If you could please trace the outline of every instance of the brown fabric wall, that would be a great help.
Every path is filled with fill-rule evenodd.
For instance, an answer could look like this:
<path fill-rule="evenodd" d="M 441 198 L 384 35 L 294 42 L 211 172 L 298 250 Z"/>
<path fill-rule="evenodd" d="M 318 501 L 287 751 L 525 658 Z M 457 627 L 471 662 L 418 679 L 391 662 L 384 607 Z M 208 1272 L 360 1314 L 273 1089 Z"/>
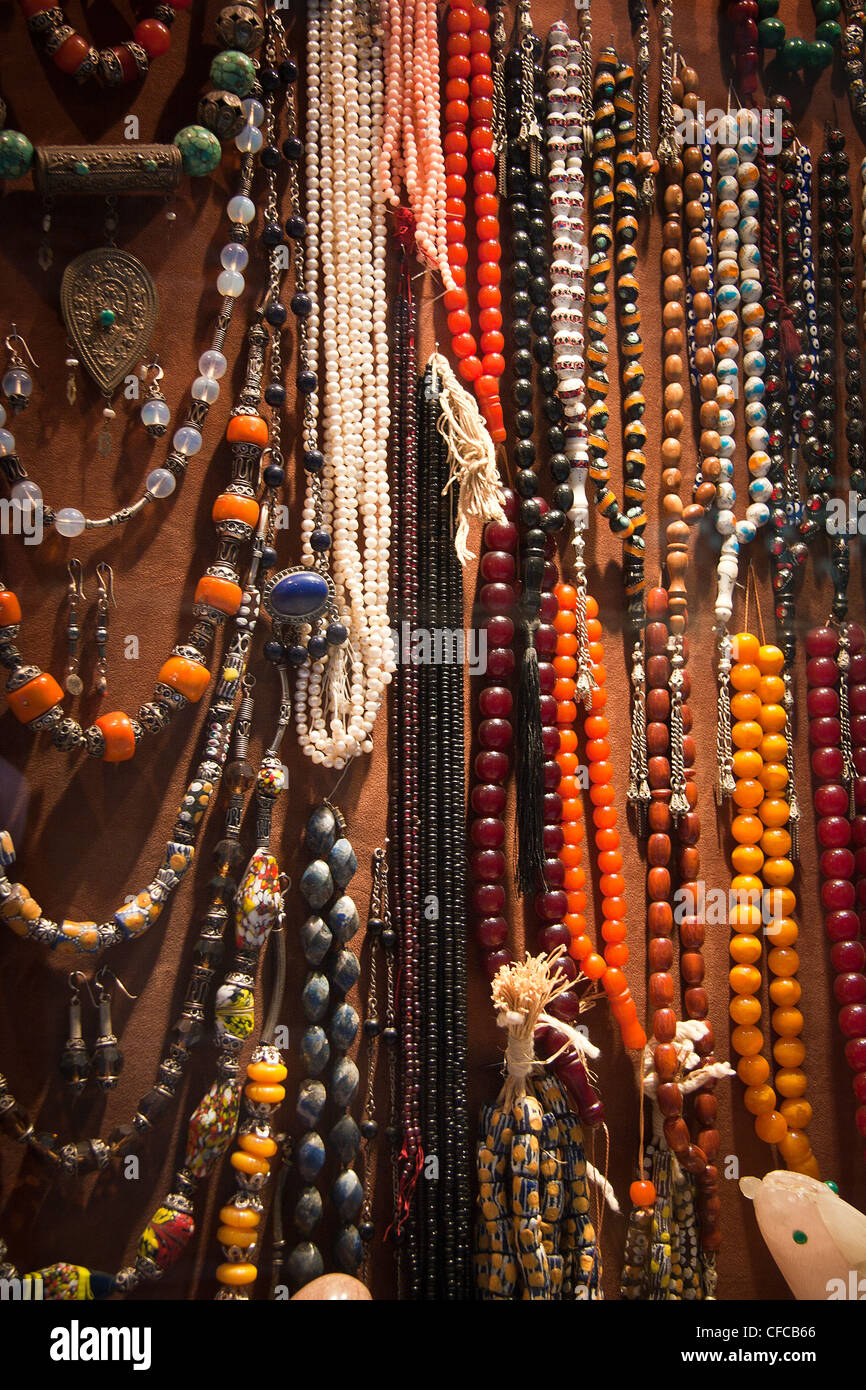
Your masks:
<path fill-rule="evenodd" d="M 189 621 L 194 583 L 213 550 L 210 504 L 229 472 L 221 436 L 233 396 L 227 377 L 200 453 L 178 494 L 120 532 L 68 542 L 54 536 L 38 549 L 4 537 L 3 578 L 23 599 L 23 652 L 60 678 L 65 660 L 63 604 L 66 561 L 76 553 L 87 565 L 83 675 L 89 691 L 73 711 L 84 724 L 111 708 L 134 710 L 148 696 L 160 662 Z M 101 919 L 148 881 L 170 828 L 194 755 L 201 708 L 127 764 L 113 767 L 64 757 L 34 741 L 6 711 L 0 717 L 0 756 L 25 779 L 29 800 L 17 872 L 50 916 Z M 139 1098 L 150 1088 L 165 1034 L 177 1013 L 219 829 L 215 819 L 204 834 L 197 864 L 165 916 L 143 941 L 110 952 L 109 963 L 138 1000 L 117 997 L 114 1014 L 127 1062 L 117 1090 L 104 1100 L 89 1094 L 71 1113 L 55 1070 L 66 1029 L 66 970 L 5 932 L 0 939 L 0 1067 L 39 1125 L 70 1138 L 100 1133 L 130 1119 Z M 108 460 L 96 453 L 101 401 L 86 383 L 74 408 L 65 402 L 65 343 L 57 299 L 65 262 L 102 239 L 100 200 L 63 200 L 54 208 L 54 266 L 45 274 L 35 262 L 42 210 L 27 184 L 15 184 L 1 192 L 0 283 L 4 333 L 14 319 L 40 363 L 32 405 L 16 429 L 26 463 L 53 505 L 75 505 L 100 515 L 133 498 L 165 448 L 146 439 L 131 408 L 121 404 L 113 430 L 118 446 Z M 171 1178 L 189 1112 L 209 1080 L 211 1051 L 195 1059 L 180 1102 L 146 1151 L 138 1182 L 104 1175 L 77 1186 L 49 1185 L 36 1162 L 6 1140 L 0 1146 L 0 1228 L 20 1269 L 31 1269 L 60 1258 L 114 1271 L 131 1258 L 140 1231 Z M 167 140 L 193 117 L 213 53 L 216 0 L 180 15 L 170 51 L 135 95 L 78 91 L 37 56 L 17 7 L 6 7 L 0 23 L 0 77 L 12 127 L 26 131 L 34 143 L 119 142 L 130 109 L 140 117 L 142 140 Z M 216 177 L 182 185 L 171 224 L 159 199 L 123 199 L 118 240 L 151 267 L 162 308 L 153 342 L 166 369 L 166 393 L 173 412 L 187 392 L 217 304 L 214 284 L 231 176 L 228 160 Z M 853 1099 L 836 1022 L 819 906 L 813 821 L 807 793 L 800 874 L 800 947 L 815 1152 L 845 1199 L 866 1207 L 862 1153 L 853 1126 Z M 703 830 L 701 855 L 708 888 L 728 885 L 726 820 L 716 821 L 712 796 L 715 744 L 712 608 L 713 553 L 703 541 L 690 571 L 692 702 Z M 628 750 L 628 687 L 623 646 L 618 543 L 597 525 L 592 532 L 590 580 L 604 624 L 620 808 L 624 803 Z M 723 1181 L 719 1297 L 739 1300 L 785 1296 L 786 1291 L 734 1181 Z M 632 1063 L 601 1007 L 588 1018 L 593 1038 L 604 1050 L 599 1072 L 611 1133 L 610 1175 L 624 1203 L 637 1149 L 638 1104 Z M 353 768 L 338 792 L 358 856 L 357 901 L 367 915 L 370 854 L 386 835 L 386 727 L 382 718 L 371 759 Z M 677 0 L 676 38 L 685 58 L 698 69 L 708 106 L 725 101 L 715 0 Z M 660 439 L 660 217 L 641 234 L 641 279 L 650 441 Z M 214 1203 L 233 1187 L 223 1170 L 201 1204 L 195 1249 L 149 1297 L 209 1297 L 217 1254 Z M 473 1108 L 496 1089 L 500 1042 L 470 940 L 470 1080 Z M 288 873 L 299 873 L 298 841 L 306 813 L 336 781 L 300 757 L 290 738 L 285 747 L 293 782 L 278 843 Z M 741 1173 L 762 1173 L 776 1164 L 754 1133 L 737 1083 L 719 1085 L 721 1154 L 736 1156 Z M 92 637 L 95 562 L 102 557 L 114 565 L 119 608 L 111 614 L 110 690 L 100 702 L 91 693 L 95 647 Z M 840 83 L 824 74 L 803 111 L 800 133 L 817 153 L 825 120 L 835 115 L 847 130 L 855 191 L 862 152 Z M 643 1010 L 645 953 L 642 928 L 645 868 L 634 839 L 625 837 L 633 993 Z M 720 1055 L 727 1053 L 727 928 L 709 928 L 706 948 L 708 984 Z M 634 55 L 625 0 L 593 0 L 596 49 L 612 35 L 622 53 Z M 811 561 L 798 608 L 800 632 L 826 616 L 831 591 L 823 557 Z M 650 447 L 647 578 L 657 579 L 660 534 L 658 451 Z M 603 1227 L 607 1287 L 615 1291 L 625 1222 L 609 1214 Z M 290 985 L 284 1017 L 297 1044 L 301 961 L 291 928 L 289 923 Z M 427 288 L 421 311 L 421 353 L 448 339 Z M 809 0 L 782 0 L 781 15 L 790 31 L 811 35 L 814 20 Z M 270 736 L 276 692 L 261 680 L 253 752 Z M 99 45 L 126 37 L 125 20 L 88 9 Z M 803 791 L 809 786 L 802 670 L 797 754 Z M 754 556 L 765 624 L 772 628 L 772 604 L 765 557 Z M 854 546 L 850 592 L 852 617 L 864 620 L 861 566 Z M 572 7 L 536 0 L 533 17 L 540 34 Z M 388 1252 L 376 1253 L 376 1293 L 389 1297 L 393 1286 Z M 231 328 L 228 355 L 237 357 L 245 325 L 242 311 Z M 262 283 L 263 259 L 256 248 L 248 279 L 253 295 Z M 123 638 L 139 638 L 140 659 L 124 660 Z M 466 572 L 466 614 L 472 620 L 475 574 Z M 298 550 L 282 535 L 281 562 L 292 563 Z M 82 6 L 70 0 L 69 21 L 83 28 Z M 514 901 L 515 945 L 522 939 L 520 907 Z M 620 482 L 621 452 L 614 443 L 611 468 Z M 387 1198 L 387 1170 L 381 1167 L 380 1197 Z"/>

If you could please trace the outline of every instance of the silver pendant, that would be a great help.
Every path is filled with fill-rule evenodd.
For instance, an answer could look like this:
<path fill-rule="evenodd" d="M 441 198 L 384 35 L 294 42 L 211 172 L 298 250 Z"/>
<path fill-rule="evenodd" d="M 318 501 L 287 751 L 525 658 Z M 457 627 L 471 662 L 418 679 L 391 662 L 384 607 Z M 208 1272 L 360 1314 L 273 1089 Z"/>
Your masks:
<path fill-rule="evenodd" d="M 136 257 L 115 247 L 108 246 L 87 251 L 70 263 L 64 272 L 61 287 L 61 309 L 67 332 L 81 361 L 104 395 L 110 396 L 127 375 L 144 358 L 155 326 L 158 306 L 156 287 L 147 269 Z"/>

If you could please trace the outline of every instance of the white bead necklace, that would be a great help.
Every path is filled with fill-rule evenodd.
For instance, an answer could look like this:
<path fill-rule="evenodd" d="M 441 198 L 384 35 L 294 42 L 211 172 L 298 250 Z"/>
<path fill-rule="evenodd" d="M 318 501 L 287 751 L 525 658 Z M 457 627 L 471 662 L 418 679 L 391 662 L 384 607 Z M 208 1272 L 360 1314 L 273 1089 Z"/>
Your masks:
<path fill-rule="evenodd" d="M 310 399 L 308 448 L 314 448 L 320 416 L 324 458 L 320 498 L 315 484 L 309 485 L 302 520 L 303 559 L 311 564 L 317 502 L 321 509 L 319 524 L 332 533 L 331 568 L 341 620 L 349 630 L 349 643 L 327 659 L 299 670 L 296 691 L 296 717 L 300 746 L 315 762 L 341 769 L 350 758 L 372 750 L 372 730 L 395 665 L 388 614 L 391 509 L 389 499 L 387 457 L 389 410 L 385 213 L 374 195 L 374 177 L 384 130 L 383 48 L 377 35 L 359 30 L 354 7 L 327 0 L 312 0 L 308 13 L 308 70 L 306 287 L 315 307 L 308 319 L 308 360 L 311 370 L 322 368 L 321 394 Z"/>
<path fill-rule="evenodd" d="M 549 37 L 547 74 L 549 111 L 547 125 L 548 172 L 553 232 L 553 258 L 551 266 L 551 289 L 554 365 L 558 381 L 558 392 L 567 422 L 565 452 L 573 464 L 569 480 L 575 499 L 568 515 L 575 535 L 589 530 L 590 510 L 586 492 L 588 461 L 585 385 L 584 331 L 586 244 L 584 219 L 584 196 L 582 112 L 582 49 L 577 41 L 571 38 L 564 23 L 554 24 Z"/>

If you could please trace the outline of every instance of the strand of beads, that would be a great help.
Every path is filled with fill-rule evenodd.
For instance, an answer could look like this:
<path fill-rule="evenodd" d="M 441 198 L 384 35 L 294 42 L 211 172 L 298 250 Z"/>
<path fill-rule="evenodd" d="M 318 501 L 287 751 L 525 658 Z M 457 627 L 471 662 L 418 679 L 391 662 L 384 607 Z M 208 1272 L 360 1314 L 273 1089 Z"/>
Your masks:
<path fill-rule="evenodd" d="M 446 23 L 446 91 L 444 147 L 447 196 L 446 203 L 447 268 L 441 267 L 446 289 L 444 300 L 454 355 L 458 358 L 460 375 L 473 386 L 493 443 L 504 442 L 505 430 L 498 383 L 503 370 L 499 222 L 493 123 L 494 116 L 490 21 L 487 10 L 469 0 L 449 0 Z M 466 242 L 466 176 L 471 161 L 476 218 L 478 299 L 480 339 L 474 338 L 466 285 L 469 254 Z"/>
<path fill-rule="evenodd" d="M 491 522 L 485 527 L 480 569 L 483 580 L 479 598 L 484 614 L 484 630 L 487 646 L 485 682 L 478 694 L 478 712 L 482 720 L 478 727 L 479 750 L 474 761 L 475 783 L 469 796 L 474 817 L 470 824 L 471 853 L 470 868 L 475 880 L 471 897 L 475 921 L 475 938 L 484 953 L 484 968 L 491 981 L 501 966 L 512 959 L 507 948 L 508 924 L 505 915 L 504 858 L 497 850 L 491 856 L 485 842 L 489 838 L 483 823 L 490 818 L 502 821 L 506 804 L 506 786 L 511 770 L 510 747 L 514 737 L 511 716 L 513 701 L 509 684 L 515 668 L 513 611 L 516 602 L 517 498 L 508 490 L 504 493 L 505 523 Z"/>
<path fill-rule="evenodd" d="M 565 420 L 565 453 L 570 465 L 567 481 L 573 495 L 568 515 L 576 550 L 581 554 L 590 516 L 586 488 L 588 458 L 587 445 L 583 316 L 585 296 L 585 252 L 583 142 L 579 122 L 583 106 L 582 77 L 582 51 L 579 43 L 570 37 L 566 24 L 558 23 L 551 28 L 547 49 L 548 71 L 547 139 L 549 196 L 553 238 L 550 276 L 551 322 L 553 333 L 553 364 L 558 383 L 557 389 Z M 585 658 L 581 652 L 578 679 L 581 690 L 585 687 Z"/>
<path fill-rule="evenodd" d="M 220 394 L 219 381 L 228 367 L 222 351 L 233 316 L 235 303 L 245 290 L 244 272 L 249 256 L 247 245 L 257 210 L 250 196 L 254 172 L 253 156 L 248 154 L 243 158 L 236 192 L 229 200 L 227 207 L 231 237 L 221 251 L 217 288 L 221 298 L 209 349 L 198 358 L 198 374 L 189 390 L 193 401 L 187 408 L 183 424 L 173 434 L 172 445 L 163 464 L 149 472 L 143 497 L 104 518 L 87 518 L 78 508 L 64 507 L 56 510 L 44 503 L 41 487 L 29 476 L 19 456 L 14 434 L 0 427 L 0 466 L 13 498 L 21 506 L 39 511 L 45 530 L 52 528 L 65 537 L 73 538 L 88 530 L 105 530 L 124 524 L 157 500 L 170 496 L 183 480 L 191 458 L 202 449 L 204 426 L 210 409 Z M 144 424 L 168 425 L 170 411 L 164 402 L 149 402 L 145 407 Z M 18 391 L 27 385 L 19 376 Z"/>
<path fill-rule="evenodd" d="M 773 0 L 758 0 L 755 5 L 744 0 L 730 0 L 728 13 L 735 24 L 735 39 L 739 50 L 742 43 L 757 44 L 762 48 L 776 51 L 781 68 L 788 73 L 801 69 L 808 80 L 833 63 L 834 50 L 840 43 L 842 31 L 837 19 L 841 9 L 840 0 L 813 0 L 816 24 L 814 40 L 809 41 L 799 36 L 787 37 L 785 25 L 777 17 L 778 3 Z M 757 74 L 757 49 L 749 49 L 746 75 Z M 741 91 L 753 91 L 757 87 L 742 85 L 737 81 Z M 738 75 L 741 70 L 738 52 Z M 743 19 L 747 10 L 750 18 Z M 751 56 L 754 51 L 754 63 Z"/>
<path fill-rule="evenodd" d="M 224 1262 L 215 1271 L 221 1287 L 217 1299 L 246 1299 L 257 1272 L 255 1257 L 259 1228 L 264 1210 L 261 1194 L 270 1177 L 270 1161 L 279 1149 L 274 1134 L 274 1117 L 286 1094 L 282 1083 L 288 1074 L 279 1050 L 273 1043 L 274 1029 L 282 999 L 285 976 L 285 947 L 281 926 L 283 903 L 278 862 L 269 849 L 275 800 L 285 786 L 285 777 L 276 752 L 286 725 L 279 723 L 277 735 L 263 757 L 256 783 L 257 821 L 257 844 L 238 894 L 235 910 L 236 966 L 215 998 L 218 1028 L 230 1009 L 245 1014 L 249 998 L 249 1016 L 243 1019 L 247 1031 L 252 1031 L 252 1004 L 255 962 L 274 928 L 278 931 L 279 964 L 274 1003 L 265 1022 L 260 1041 L 247 1066 L 243 1109 L 235 1149 L 230 1158 L 239 1192 L 221 1211 L 217 1238 L 223 1248 Z"/>
<path fill-rule="evenodd" d="M 388 1056 L 390 1113 L 389 1126 L 394 1123 L 396 1107 L 397 1020 L 395 990 L 395 950 L 398 938 L 392 924 L 389 900 L 388 867 L 384 849 L 378 848 L 373 853 L 373 879 L 365 939 L 369 944 L 369 960 L 364 1027 L 364 1079 L 360 1125 L 361 1145 L 362 1198 L 359 1214 L 358 1228 L 363 1251 L 359 1277 L 366 1282 L 368 1278 L 371 1246 L 375 1234 L 374 1202 L 378 1163 L 379 1126 L 376 1117 L 377 1074 L 380 1058 L 380 1040 L 384 1039 Z M 384 1028 L 368 1029 L 368 1021 L 375 1020 L 379 1024 L 379 952 L 384 954 L 386 987 Z M 396 1187 L 395 1146 L 392 1138 L 392 1176 Z"/>
<path fill-rule="evenodd" d="M 802 989 L 795 977 L 800 960 L 794 947 L 798 934 L 795 895 L 789 886 L 795 871 L 789 858 L 788 807 L 783 795 L 787 780 L 786 712 L 782 704 L 784 656 L 778 648 L 760 644 L 752 634 L 742 633 L 733 638 L 732 698 L 735 788 L 733 796 L 737 811 L 731 826 L 734 841 L 730 912 L 732 968 L 729 979 L 734 996 L 729 1009 L 735 1025 L 730 1044 L 739 1056 L 737 1072 L 746 1087 L 745 1106 L 755 1117 L 755 1132 L 765 1143 L 777 1145 L 789 1168 L 817 1177 L 817 1166 L 806 1131 L 812 1110 L 803 1101 L 807 1080 L 801 1066 L 806 1050 L 799 1037 L 804 1019 L 797 1006 Z M 762 979 L 757 963 L 763 955 L 762 930 L 769 940 L 767 963 L 773 979 L 768 989 L 775 1008 L 771 1019 L 777 1038 L 772 1050 L 777 1066 L 773 1085 L 769 1084 L 770 1065 L 761 1054 L 765 1037 L 758 1026 L 762 1010 L 759 995 Z M 777 1109 L 777 1094 L 785 1097 Z"/>
<path fill-rule="evenodd" d="M 212 512 L 218 536 L 217 556 L 199 580 L 194 595 L 195 624 L 183 642 L 178 643 L 160 669 L 152 701 L 141 707 L 135 720 L 119 710 L 106 713 L 85 730 L 62 709 L 63 689 L 51 675 L 25 663 L 15 644 L 21 613 L 16 597 L 8 593 L 0 611 L 0 661 L 10 672 L 6 684 L 7 703 L 17 718 L 35 732 L 50 731 L 53 745 L 59 751 L 84 751 L 109 763 L 132 759 L 141 739 L 166 727 L 174 714 L 202 697 L 211 677 L 204 659 L 225 619 L 240 613 L 243 595 L 238 570 L 241 546 L 251 539 L 261 515 L 256 498 L 259 459 L 268 436 L 267 423 L 257 414 L 263 366 L 264 329 L 258 320 L 249 331 L 249 351 L 246 381 L 226 431 L 232 447 L 232 481 L 216 500 Z M 213 351 L 201 360 L 220 376 L 226 365 L 223 354 Z M 202 377 L 201 382 L 212 388 L 211 401 L 219 394 L 216 379 Z"/>
<path fill-rule="evenodd" d="M 331 1003 L 331 980 L 337 989 L 344 979 L 350 988 L 357 978 L 357 959 L 346 945 L 359 929 L 358 911 L 350 896 L 334 894 L 351 879 L 356 863 L 350 844 L 343 836 L 344 824 L 327 801 L 310 816 L 305 829 L 305 847 L 312 858 L 300 879 L 300 891 L 312 913 L 301 926 L 301 946 L 309 969 L 301 994 L 306 1026 L 300 1045 L 306 1076 L 299 1087 L 296 1114 L 305 1131 L 296 1148 L 296 1163 L 301 1183 L 294 1210 L 294 1224 L 300 1238 L 289 1254 L 288 1269 L 292 1284 L 299 1288 L 324 1273 L 324 1259 L 312 1238 L 324 1215 L 322 1198 L 316 1183 L 326 1160 L 326 1144 L 318 1132 L 329 1094 L 321 1078 L 334 1052 L 346 1052 L 357 1032 L 358 1018 L 351 1006 L 343 1002 L 333 1009 L 330 1038 L 322 1025 Z M 340 1057 L 335 1061 L 331 1079 L 331 1098 L 342 1107 L 357 1089 L 358 1073 L 348 1058 Z M 338 1235 L 337 1258 L 341 1266 L 353 1250 L 360 1260 L 357 1231 L 348 1220 Z M 346 1119 L 353 1123 L 350 1115 L 342 1116 L 329 1136 L 342 1159 L 352 1139 Z M 352 1210 L 353 1192 L 350 1178 L 334 1189 L 341 1219 Z M 321 914 L 331 903 L 326 919 Z"/>
<path fill-rule="evenodd" d="M 314 2 L 310 9 L 308 32 L 316 80 L 310 84 L 307 114 L 307 227 L 316 231 L 308 240 L 305 261 L 306 294 L 312 306 L 318 298 L 320 269 L 324 294 L 324 317 L 309 313 L 307 335 L 308 362 L 297 378 L 300 393 L 309 397 L 309 414 L 305 416 L 305 467 L 320 480 L 310 485 L 303 518 L 314 551 L 316 530 L 323 530 L 322 544 L 330 546 L 336 605 L 349 640 L 333 657 L 325 656 L 298 670 L 296 696 L 307 717 L 298 739 L 304 753 L 317 763 L 338 767 L 373 747 L 370 736 L 395 664 L 387 612 L 391 521 L 388 481 L 389 361 L 385 267 L 387 244 L 384 205 L 374 196 L 373 179 L 381 142 L 384 107 L 381 37 L 365 24 L 357 33 L 353 15 L 335 4 Z M 325 377 L 320 405 L 316 372 L 321 347 Z M 314 449 L 321 416 L 323 449 Z"/>
<path fill-rule="evenodd" d="M 264 536 L 261 517 L 247 583 L 234 623 L 234 630 L 223 658 L 223 667 L 205 719 L 205 749 L 182 801 L 164 859 L 152 882 L 113 915 L 111 920 L 103 923 L 66 921 L 56 923 L 41 916 L 41 909 L 21 884 L 11 884 L 5 873 L 0 873 L 0 913 L 14 932 L 54 949 L 61 947 L 90 955 L 125 940 L 136 939 L 155 922 L 192 863 L 195 840 L 226 759 L 232 711 L 244 674 L 259 614 L 260 596 L 257 577 Z M 10 840 L 3 857 L 3 867 L 8 868 L 15 859 Z"/>
<path fill-rule="evenodd" d="M 587 348 L 586 355 L 587 372 L 589 476 L 595 488 L 595 505 L 614 533 L 624 539 L 633 533 L 634 523 L 620 508 L 611 486 L 608 460 L 609 444 L 606 433 L 609 417 L 607 398 L 609 389 L 606 309 L 610 300 L 609 282 L 613 236 L 615 124 L 615 110 L 613 101 L 616 60 L 615 50 L 608 48 L 601 55 L 594 79 L 592 206 L 593 219 L 590 232 L 589 286 L 588 299 L 590 311 L 586 319 Z"/>
<path fill-rule="evenodd" d="M 721 467 L 721 480 L 717 489 L 716 529 L 723 539 L 718 569 L 718 588 L 715 609 L 717 623 L 723 626 L 730 620 L 740 547 L 755 538 L 758 529 L 768 521 L 771 486 L 766 477 L 772 463 L 765 450 L 766 432 L 761 425 L 749 425 L 747 431 L 750 504 L 743 519 L 738 522 L 734 510 L 736 495 L 733 479 L 736 444 L 734 436 L 737 391 L 740 318 L 743 326 L 744 397 L 747 405 L 763 399 L 765 364 L 762 326 L 765 316 L 762 297 L 758 182 L 761 174 L 755 161 L 757 142 L 750 132 L 752 117 L 747 111 L 726 117 L 726 143 L 718 154 L 717 209 L 718 238 L 716 343 Z"/>
<path fill-rule="evenodd" d="M 62 9 L 51 0 L 18 0 L 32 34 L 40 40 L 48 57 L 59 71 L 72 76 L 80 83 L 94 76 L 108 86 L 132 83 L 147 75 L 151 60 L 167 53 L 171 45 L 170 29 L 176 18 L 176 11 L 188 8 L 193 0 L 173 0 L 173 4 L 161 3 L 156 6 L 156 15 L 137 22 L 131 41 L 99 51 L 68 24 Z"/>
<path fill-rule="evenodd" d="M 568 675 L 574 662 L 577 592 L 573 585 L 561 584 L 556 589 L 560 610 L 554 621 L 557 632 L 555 671 L 559 696 L 557 715 L 560 733 L 560 750 L 557 758 L 562 774 L 557 795 L 560 807 L 562 843 L 560 852 L 570 887 L 564 923 L 570 936 L 569 953 L 589 980 L 601 980 L 627 1048 L 638 1051 L 646 1041 L 623 969 L 628 961 L 625 886 L 610 763 L 609 722 L 604 712 L 607 701 L 602 633 L 596 600 L 587 596 L 587 655 L 592 664 L 593 690 L 583 723 L 600 892 L 602 896 L 602 955 L 595 949 L 586 929 L 585 871 L 581 864 L 580 844 L 584 838 L 583 813 L 579 782 L 575 774 L 579 770 L 578 743 L 573 727 L 577 713 L 570 686 L 559 683 L 575 679 Z"/>
<path fill-rule="evenodd" d="M 856 832 L 864 823 L 864 784 L 862 776 L 846 787 L 846 773 L 853 773 L 851 738 L 853 726 L 859 718 L 858 732 L 864 732 L 862 716 L 856 714 L 847 729 L 841 697 L 844 691 L 846 708 L 854 695 L 854 704 L 862 704 L 862 684 L 849 684 L 851 666 L 859 658 L 863 666 L 863 631 L 852 626 L 837 631 L 833 626 L 809 630 L 806 637 L 809 727 L 817 840 L 820 847 L 821 896 L 826 932 L 831 942 L 830 957 L 835 974 L 834 993 L 839 1009 L 838 1022 L 846 1043 L 846 1059 L 855 1075 L 853 1085 L 859 1105 L 855 1117 L 859 1132 L 866 1139 L 866 1082 L 860 1061 L 866 1062 L 866 951 L 861 941 L 857 878 L 859 864 L 866 857 L 856 843 Z M 854 815 L 850 815 L 850 801 L 854 802 Z"/>

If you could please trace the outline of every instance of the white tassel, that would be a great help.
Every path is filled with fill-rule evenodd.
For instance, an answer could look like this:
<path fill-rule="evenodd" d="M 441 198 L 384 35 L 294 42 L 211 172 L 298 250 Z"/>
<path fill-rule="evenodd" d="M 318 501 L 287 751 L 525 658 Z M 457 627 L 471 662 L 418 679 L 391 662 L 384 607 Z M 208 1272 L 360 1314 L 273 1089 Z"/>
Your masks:
<path fill-rule="evenodd" d="M 343 722 L 344 714 L 348 711 L 350 700 L 350 686 L 349 673 L 354 660 L 354 652 L 350 640 L 343 645 L 337 648 L 329 654 L 323 680 L 322 703 L 325 710 L 331 708 L 333 718 Z"/>
<path fill-rule="evenodd" d="M 458 488 L 457 523 L 455 551 L 462 566 L 474 557 L 467 544 L 471 520 L 477 520 L 483 525 L 491 521 L 505 522 L 503 489 L 497 466 L 494 445 L 474 398 L 460 383 L 446 359 L 435 352 L 429 361 L 433 371 L 440 378 L 441 386 L 439 401 L 441 412 L 437 427 L 448 448 L 449 478 L 445 492 L 456 483 Z"/>
<path fill-rule="evenodd" d="M 601 1189 L 607 1205 L 612 1212 L 619 1214 L 621 1210 L 613 1188 L 611 1184 L 596 1167 L 586 1160 L 586 1172 L 588 1179 Z"/>

